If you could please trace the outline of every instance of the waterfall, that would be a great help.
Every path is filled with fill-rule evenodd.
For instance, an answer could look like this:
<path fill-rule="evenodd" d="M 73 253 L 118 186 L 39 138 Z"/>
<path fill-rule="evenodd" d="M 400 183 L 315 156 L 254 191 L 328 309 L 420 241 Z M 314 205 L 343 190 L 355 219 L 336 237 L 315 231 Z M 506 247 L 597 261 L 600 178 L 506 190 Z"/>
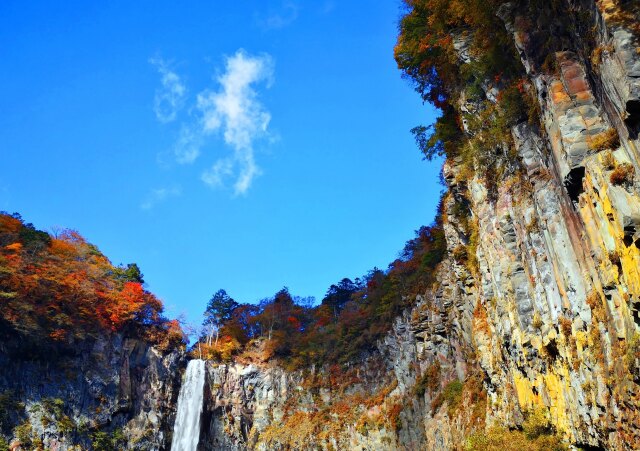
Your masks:
<path fill-rule="evenodd" d="M 200 432 L 200 420 L 203 402 L 203 392 L 205 376 L 205 362 L 202 360 L 195 359 L 190 361 L 187 366 L 184 382 L 180 390 L 177 407 L 177 415 L 174 427 L 171 451 L 196 451 L 198 444 Z"/>

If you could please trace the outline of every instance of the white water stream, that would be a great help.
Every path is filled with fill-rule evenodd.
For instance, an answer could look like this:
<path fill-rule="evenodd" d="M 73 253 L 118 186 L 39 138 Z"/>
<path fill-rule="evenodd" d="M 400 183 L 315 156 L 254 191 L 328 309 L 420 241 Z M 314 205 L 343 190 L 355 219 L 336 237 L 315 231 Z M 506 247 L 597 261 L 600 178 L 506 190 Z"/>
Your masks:
<path fill-rule="evenodd" d="M 180 390 L 177 406 L 177 414 L 174 426 L 173 437 L 171 448 L 172 451 L 196 451 L 198 444 L 200 432 L 200 420 L 203 404 L 203 392 L 205 377 L 205 362 L 202 360 L 195 359 L 188 362 L 184 381 Z"/>

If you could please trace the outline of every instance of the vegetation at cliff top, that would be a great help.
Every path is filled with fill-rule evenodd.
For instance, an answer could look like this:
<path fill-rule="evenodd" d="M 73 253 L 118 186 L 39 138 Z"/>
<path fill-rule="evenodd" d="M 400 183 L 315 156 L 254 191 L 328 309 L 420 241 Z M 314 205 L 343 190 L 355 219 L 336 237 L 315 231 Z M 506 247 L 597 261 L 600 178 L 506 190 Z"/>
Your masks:
<path fill-rule="evenodd" d="M 480 169 L 479 174 L 495 173 L 503 167 L 498 162 L 513 162 L 513 156 L 509 153 L 510 127 L 529 118 L 533 119 L 536 105 L 532 97 L 532 88 L 523 77 L 524 72 L 503 22 L 495 13 L 502 1 L 466 0 L 405 0 L 406 13 L 400 22 L 398 40 L 394 53 L 398 66 L 424 100 L 429 102 L 441 110 L 442 114 L 432 126 L 417 126 L 411 130 L 420 149 L 427 159 L 442 156 L 452 159 L 461 159 L 465 166 Z M 466 103 L 465 109 L 461 109 L 460 103 Z M 465 60 L 460 59 L 464 52 Z"/>
<path fill-rule="evenodd" d="M 184 346 L 184 336 L 177 321 L 171 321 L 162 316 L 163 306 L 159 299 L 143 287 L 143 277 L 137 265 L 131 264 L 124 267 L 115 266 L 94 246 L 73 230 L 63 230 L 53 236 L 27 223 L 17 214 L 0 213 L 0 334 L 3 338 L 19 336 L 24 345 L 32 344 L 37 348 L 46 348 L 48 343 L 59 347 L 69 347 L 83 340 L 107 334 L 120 333 L 146 340 L 164 350 Z"/>
<path fill-rule="evenodd" d="M 423 99 L 444 110 L 453 105 L 452 99 L 461 88 L 478 86 L 488 80 L 498 86 L 522 72 L 519 63 L 512 53 L 513 45 L 511 39 L 504 30 L 504 23 L 496 16 L 495 11 L 503 2 L 498 0 L 405 0 L 406 13 L 400 20 L 398 41 L 394 53 L 399 67 L 407 78 L 411 80 Z M 461 47 L 468 46 L 470 62 L 462 64 L 455 46 Z M 482 88 L 474 91 L 481 95 Z"/>
<path fill-rule="evenodd" d="M 345 278 L 330 287 L 320 305 L 313 306 L 309 299 L 292 296 L 287 287 L 256 305 L 235 302 L 224 290 L 218 291 L 212 298 L 205 313 L 205 328 L 199 341 L 194 347 L 194 355 L 217 360 L 229 360 L 235 354 L 250 353 L 254 339 L 265 339 L 261 359 L 278 358 L 287 363 L 290 368 L 300 368 L 311 364 L 344 363 L 360 359 L 365 352 L 373 349 L 375 342 L 389 330 L 396 316 L 413 303 L 416 295 L 424 293 L 434 280 L 434 270 L 445 254 L 446 245 L 441 224 L 439 219 L 433 226 L 419 228 L 414 239 L 407 242 L 399 257 L 385 271 L 375 268 L 364 276 L 353 281 Z"/>

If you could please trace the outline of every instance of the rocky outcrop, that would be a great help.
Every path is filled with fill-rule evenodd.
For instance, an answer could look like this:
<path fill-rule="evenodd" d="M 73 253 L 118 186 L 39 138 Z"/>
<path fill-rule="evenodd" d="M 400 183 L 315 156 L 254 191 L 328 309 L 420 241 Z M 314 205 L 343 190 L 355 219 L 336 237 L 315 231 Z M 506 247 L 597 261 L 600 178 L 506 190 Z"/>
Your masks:
<path fill-rule="evenodd" d="M 57 353 L 52 351 L 44 355 L 30 356 L 20 355 L 23 351 L 18 343 L 4 343 L 0 349 L 0 418 L 4 433 L 13 438 L 14 445 L 21 443 L 21 449 L 35 449 L 39 447 L 55 450 L 88 449 L 101 443 L 103 449 L 122 449 L 161 450 L 169 447 L 182 364 L 182 353 L 174 352 L 163 355 L 143 341 L 115 336 L 110 339 L 101 339 L 83 344 L 81 349 Z"/>

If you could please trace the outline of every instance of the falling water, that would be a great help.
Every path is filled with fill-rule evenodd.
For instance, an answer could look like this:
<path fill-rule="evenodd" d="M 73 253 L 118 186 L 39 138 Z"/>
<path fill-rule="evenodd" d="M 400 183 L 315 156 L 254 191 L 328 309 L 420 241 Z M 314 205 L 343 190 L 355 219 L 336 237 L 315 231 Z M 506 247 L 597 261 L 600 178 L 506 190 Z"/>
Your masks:
<path fill-rule="evenodd" d="M 202 410 L 204 381 L 205 377 L 205 361 L 196 359 L 190 361 L 187 366 L 184 382 L 180 390 L 177 407 L 177 415 L 174 427 L 171 451 L 196 451 L 199 439 L 200 431 L 200 418 Z"/>

